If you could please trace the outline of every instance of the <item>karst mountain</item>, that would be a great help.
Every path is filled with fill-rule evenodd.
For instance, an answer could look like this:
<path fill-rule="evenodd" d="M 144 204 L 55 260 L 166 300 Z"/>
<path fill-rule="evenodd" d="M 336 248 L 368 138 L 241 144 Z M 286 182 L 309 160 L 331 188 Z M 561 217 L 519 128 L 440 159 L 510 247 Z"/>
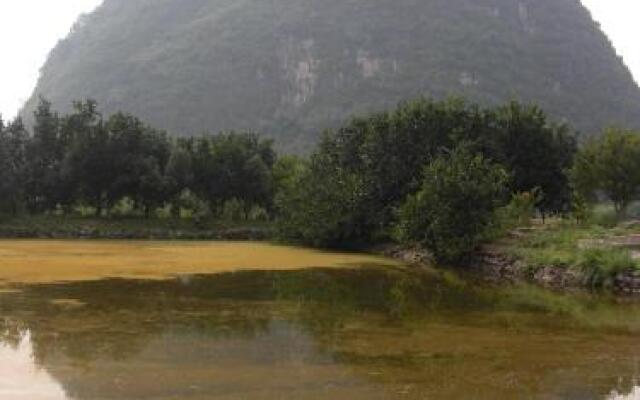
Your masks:
<path fill-rule="evenodd" d="M 629 71 L 587 9 L 577 0 L 107 0 L 93 13 L 83 16 L 50 54 L 33 95 L 22 111 L 28 122 L 40 95 L 50 100 L 59 111 L 68 111 L 74 99 L 95 98 L 106 115 L 121 110 L 137 115 L 149 123 L 179 136 L 226 130 L 255 131 L 271 135 L 282 149 L 305 152 L 325 128 L 336 126 L 351 116 L 389 108 L 401 101 L 422 96 L 440 99 L 455 95 L 488 105 L 516 100 L 538 104 L 559 121 L 566 121 L 587 136 L 611 125 L 640 127 L 640 90 Z"/>

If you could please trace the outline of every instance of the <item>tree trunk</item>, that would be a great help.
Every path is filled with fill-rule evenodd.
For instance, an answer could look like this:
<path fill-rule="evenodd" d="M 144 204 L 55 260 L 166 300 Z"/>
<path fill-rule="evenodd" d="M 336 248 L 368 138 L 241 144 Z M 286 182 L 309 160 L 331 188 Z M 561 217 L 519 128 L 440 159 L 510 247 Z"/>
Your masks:
<path fill-rule="evenodd" d="M 615 202 L 614 205 L 615 210 L 617 219 L 620 220 L 624 219 L 626 216 L 628 206 L 628 202 Z"/>

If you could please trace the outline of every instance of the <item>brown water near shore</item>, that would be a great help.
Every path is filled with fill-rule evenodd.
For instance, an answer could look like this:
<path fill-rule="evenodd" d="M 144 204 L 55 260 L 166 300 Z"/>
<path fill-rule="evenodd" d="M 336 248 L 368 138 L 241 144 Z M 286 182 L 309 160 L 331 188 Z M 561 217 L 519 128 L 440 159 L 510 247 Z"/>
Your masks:
<path fill-rule="evenodd" d="M 320 253 L 249 243 L 227 244 L 243 254 L 237 270 L 231 272 L 233 260 L 224 244 L 122 243 L 67 242 L 70 269 L 65 269 L 61 254 L 65 243 L 31 243 L 40 249 L 22 265 L 24 276 L 0 294 L 0 400 L 166 399 L 586 399 L 638 399 L 640 371 L 640 306 L 595 296 L 557 294 L 527 286 L 501 287 L 485 286 L 449 273 L 439 274 L 398 267 L 394 262 L 376 257 Z M 181 255 L 197 257 L 217 257 L 219 269 L 190 271 L 176 262 Z M 34 259 L 47 260 L 47 254 L 57 256 L 56 268 L 69 273 L 61 283 L 40 272 Z M 109 273 L 78 275 L 76 269 L 100 259 L 113 270 Z M 110 245 L 127 248 L 120 264 Z M 19 268 L 19 257 L 14 256 L 12 269 Z M 162 264 L 161 274 L 151 266 Z M 1 256 L 0 272 L 7 258 Z M 26 248 L 30 243 L 19 243 L 18 248 Z M 96 279 L 111 275 L 117 279 Z M 169 268 L 178 264 L 178 273 Z"/>

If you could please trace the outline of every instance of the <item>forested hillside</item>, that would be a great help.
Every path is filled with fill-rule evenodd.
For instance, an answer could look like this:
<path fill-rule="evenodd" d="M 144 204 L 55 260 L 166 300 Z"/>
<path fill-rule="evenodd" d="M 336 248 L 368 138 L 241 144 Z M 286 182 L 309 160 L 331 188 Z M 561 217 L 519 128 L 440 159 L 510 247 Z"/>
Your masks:
<path fill-rule="evenodd" d="M 557 119 L 567 121 L 587 135 L 609 125 L 640 126 L 640 90 L 602 31 L 578 0 L 137 0 L 106 0 L 102 6 L 78 22 L 68 38 L 60 42 L 49 57 L 33 96 L 22 111 L 28 123 L 41 95 L 52 101 L 63 112 L 70 112 L 72 99 L 94 97 L 108 114 L 124 109 L 161 128 L 184 135 L 232 129 L 260 131 L 274 137 L 279 147 L 296 151 L 307 151 L 326 127 L 336 127 L 350 115 L 390 108 L 401 100 L 424 96 L 439 98 L 458 95 L 483 103 L 496 104 L 515 99 L 538 104 Z"/>

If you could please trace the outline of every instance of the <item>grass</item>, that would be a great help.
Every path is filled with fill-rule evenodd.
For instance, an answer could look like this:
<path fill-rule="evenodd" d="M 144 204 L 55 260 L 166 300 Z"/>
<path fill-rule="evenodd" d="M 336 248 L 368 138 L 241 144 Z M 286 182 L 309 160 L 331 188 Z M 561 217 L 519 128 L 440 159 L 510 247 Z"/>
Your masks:
<path fill-rule="evenodd" d="M 0 236 L 9 237 L 31 237 L 35 238 L 52 237 L 133 238 L 184 239 L 202 239 L 231 236 L 240 232 L 262 232 L 267 236 L 272 229 L 272 223 L 265 221 L 234 221 L 218 219 L 205 219 L 156 217 L 147 219 L 135 216 L 131 217 L 89 217 L 75 214 L 70 216 L 54 215 L 23 215 L 16 217 L 5 216 L 0 218 Z"/>
<path fill-rule="evenodd" d="M 549 266 L 574 269 L 579 271 L 584 275 L 585 283 L 592 287 L 600 287 L 609 285 L 617 274 L 626 270 L 640 270 L 640 263 L 633 258 L 631 249 L 613 245 L 610 240 L 617 237 L 640 233 L 639 227 L 606 227 L 596 224 L 585 226 L 578 225 L 567 221 L 553 221 L 548 224 L 535 227 L 523 237 L 507 239 L 501 243 L 506 253 L 524 261 L 534 271 L 539 268 Z"/>
<path fill-rule="evenodd" d="M 613 248 L 590 248 L 579 253 L 576 265 L 584 273 L 587 284 L 592 287 L 597 287 L 610 285 L 614 277 L 621 272 L 632 269 L 640 269 L 638 262 L 632 258 L 631 252 L 627 249 Z"/>

